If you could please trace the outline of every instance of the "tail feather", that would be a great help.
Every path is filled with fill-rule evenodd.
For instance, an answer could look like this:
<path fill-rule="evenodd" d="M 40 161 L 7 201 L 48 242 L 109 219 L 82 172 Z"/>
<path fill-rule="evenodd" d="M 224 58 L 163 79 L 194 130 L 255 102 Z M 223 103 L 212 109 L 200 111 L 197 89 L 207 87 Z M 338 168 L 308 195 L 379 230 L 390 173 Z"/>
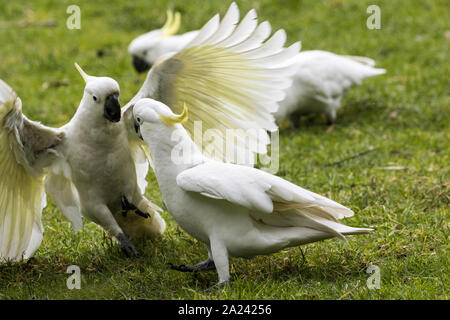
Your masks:
<path fill-rule="evenodd" d="M 372 67 L 374 67 L 376 64 L 375 60 L 371 59 L 371 58 L 359 56 L 354 56 L 347 55 L 343 56 L 346 57 L 350 59 L 365 65 Z"/>
<path fill-rule="evenodd" d="M 311 207 L 313 208 L 297 209 L 297 213 L 306 217 L 313 223 L 313 228 L 317 228 L 317 230 L 323 231 L 329 233 L 338 238 L 342 240 L 346 243 L 348 243 L 347 238 L 346 240 L 345 235 L 352 235 L 369 233 L 373 229 L 363 228 L 356 228 L 348 226 L 338 222 L 333 219 L 327 219 L 326 216 L 322 215 L 323 210 L 319 207 Z"/>
<path fill-rule="evenodd" d="M 352 235 L 369 233 L 373 229 L 363 228 L 356 228 L 348 226 L 338 222 L 333 213 L 334 208 L 315 206 L 304 206 L 303 204 L 293 203 L 275 203 L 274 211 L 288 220 L 295 226 L 312 228 L 327 233 L 332 237 L 336 237 L 347 243 L 345 235 Z"/>

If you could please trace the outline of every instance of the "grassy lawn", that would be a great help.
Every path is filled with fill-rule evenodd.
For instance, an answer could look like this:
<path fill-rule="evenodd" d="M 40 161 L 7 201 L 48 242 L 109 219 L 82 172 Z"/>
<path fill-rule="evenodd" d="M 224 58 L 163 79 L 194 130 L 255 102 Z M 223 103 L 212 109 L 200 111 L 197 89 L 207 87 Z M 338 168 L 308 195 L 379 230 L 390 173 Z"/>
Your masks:
<path fill-rule="evenodd" d="M 274 29 L 285 28 L 290 43 L 301 40 L 304 50 L 319 49 L 345 54 L 368 56 L 376 60 L 379 66 L 388 70 L 387 74 L 367 80 L 362 86 L 352 90 L 343 101 L 334 130 L 329 131 L 320 117 L 301 120 L 298 128 L 283 122 L 280 133 L 280 176 L 313 191 L 330 197 L 354 210 L 356 216 L 343 220 L 347 225 L 376 228 L 373 234 L 350 238 L 348 247 L 335 239 L 303 246 L 304 260 L 300 248 L 292 248 L 270 256 L 261 256 L 250 260 L 231 259 L 232 286 L 211 293 L 204 290 L 217 282 L 216 272 L 192 274 L 179 273 L 169 269 L 168 263 L 194 263 L 205 259 L 207 254 L 203 246 L 180 229 L 166 211 L 163 215 L 169 225 L 164 236 L 156 241 L 137 244 L 141 255 L 134 259 L 127 259 L 116 245 L 93 223 L 86 222 L 82 232 L 74 233 L 69 223 L 51 201 L 43 213 L 44 241 L 34 257 L 27 262 L 0 266 L 0 299 L 185 299 L 265 299 L 449 299 L 449 279 L 450 121 L 449 76 L 450 8 L 446 0 L 394 1 L 260 1 L 237 1 L 242 14 L 252 8 L 256 9 L 261 21 L 268 18 Z M 89 74 L 111 76 L 121 85 L 121 101 L 126 102 L 135 94 L 146 76 L 135 73 L 126 47 L 133 38 L 164 23 L 166 7 L 182 12 L 182 32 L 198 28 L 217 12 L 224 14 L 231 1 L 181 1 L 141 0 L 127 1 L 111 0 L 107 2 L 36 0 L 36 1 L 0 1 L 0 77 L 12 86 L 22 98 L 26 115 L 47 125 L 60 127 L 71 118 L 81 98 L 84 84 L 72 63 L 77 61 Z M 82 275 L 82 290 L 68 290 L 66 285 L 68 265 L 79 265 Z M 377 3 L 381 9 L 381 30 L 366 29 L 367 6 Z M 81 8 L 81 30 L 68 30 L 66 7 L 77 3 Z M 382 273 L 380 290 L 369 290 L 366 286 L 368 265 L 377 265 Z M 162 207 L 162 200 L 153 175 L 149 174 L 147 196 Z M 45 21 L 55 22 L 57 26 L 38 26 Z M 374 151 L 350 158 L 373 147 Z M 402 170 L 386 170 L 396 165 Z"/>

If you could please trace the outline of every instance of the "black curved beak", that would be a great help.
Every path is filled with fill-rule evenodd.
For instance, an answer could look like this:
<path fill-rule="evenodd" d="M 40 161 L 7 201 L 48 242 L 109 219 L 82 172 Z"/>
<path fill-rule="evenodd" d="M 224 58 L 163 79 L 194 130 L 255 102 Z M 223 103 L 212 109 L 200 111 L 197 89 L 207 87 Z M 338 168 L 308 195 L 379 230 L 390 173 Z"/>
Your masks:
<path fill-rule="evenodd" d="M 108 95 L 105 102 L 104 109 L 104 117 L 108 120 L 112 122 L 119 122 L 121 118 L 121 111 L 120 104 L 118 99 L 119 95 L 118 93 L 113 93 L 115 94 Z"/>
<path fill-rule="evenodd" d="M 150 69 L 151 65 L 141 58 L 136 56 L 133 56 L 133 65 L 137 72 L 141 73 Z"/>
<path fill-rule="evenodd" d="M 136 133 L 139 133 L 140 126 L 138 122 L 134 119 L 134 126 Z"/>
<path fill-rule="evenodd" d="M 143 140 L 143 138 L 140 131 L 140 126 L 138 122 L 137 123 L 136 119 L 134 119 L 134 127 L 136 132 L 141 140 Z"/>

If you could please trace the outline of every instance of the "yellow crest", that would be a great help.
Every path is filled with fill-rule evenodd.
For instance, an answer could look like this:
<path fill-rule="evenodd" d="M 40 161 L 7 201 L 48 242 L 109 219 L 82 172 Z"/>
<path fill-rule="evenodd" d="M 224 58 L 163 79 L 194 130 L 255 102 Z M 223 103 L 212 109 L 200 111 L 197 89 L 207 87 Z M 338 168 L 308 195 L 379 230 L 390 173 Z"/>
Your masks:
<path fill-rule="evenodd" d="M 183 112 L 179 115 L 175 115 L 170 117 L 162 116 L 164 115 L 159 115 L 160 119 L 167 125 L 174 125 L 178 123 L 183 123 L 188 120 L 188 109 L 186 106 L 186 104 L 184 104 Z"/>
<path fill-rule="evenodd" d="M 86 83 L 93 77 L 90 76 L 85 72 L 82 69 L 76 62 L 74 63 L 76 68 Z"/>
<path fill-rule="evenodd" d="M 167 10 L 167 18 L 165 23 L 163 27 L 162 28 L 163 34 L 162 32 L 162 37 L 167 37 L 176 34 L 180 27 L 181 21 L 181 16 L 179 12 L 176 12 L 174 17 L 172 10 Z"/>

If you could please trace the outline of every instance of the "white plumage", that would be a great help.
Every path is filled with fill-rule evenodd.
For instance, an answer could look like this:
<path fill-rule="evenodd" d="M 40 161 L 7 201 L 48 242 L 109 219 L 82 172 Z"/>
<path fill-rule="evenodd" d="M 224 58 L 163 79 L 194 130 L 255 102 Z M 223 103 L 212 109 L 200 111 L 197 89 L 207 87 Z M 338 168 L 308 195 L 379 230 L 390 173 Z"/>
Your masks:
<path fill-rule="evenodd" d="M 336 119 L 336 111 L 340 108 L 341 100 L 349 89 L 356 85 L 360 85 L 364 79 L 385 73 L 385 69 L 374 68 L 375 62 L 371 59 L 364 57 L 338 55 L 330 52 L 315 50 L 310 51 L 302 51 L 295 59 L 296 61 L 294 65 L 295 71 L 292 86 L 286 90 L 286 98 L 280 102 L 280 107 L 275 116 L 278 122 L 295 113 L 305 114 L 308 113 L 324 113 L 329 123 L 334 123 Z"/>
<path fill-rule="evenodd" d="M 284 49 L 286 38 L 285 30 L 278 30 L 266 41 L 270 34 L 270 26 L 264 22 L 258 25 L 255 11 L 251 10 L 239 24 L 239 9 L 233 2 L 222 20 L 216 15 L 210 19 L 189 43 L 185 44 L 181 51 L 169 53 L 159 59 L 150 71 L 140 91 L 125 108 L 131 106 L 142 98 L 150 97 L 171 106 L 172 110 L 177 113 L 181 112 L 185 103 L 192 115 L 184 126 L 193 135 L 195 121 L 202 121 L 201 135 L 206 138 L 208 130 L 215 129 L 221 136 L 213 142 L 204 141 L 202 150 L 215 159 L 236 162 L 236 157 L 227 157 L 231 155 L 246 154 L 247 150 L 258 153 L 265 153 L 270 142 L 266 130 L 272 131 L 277 129 L 273 114 L 279 107 L 278 103 L 285 98 L 284 90 L 292 84 L 293 65 L 301 44 L 297 42 Z M 235 146 L 235 152 L 225 152 L 226 130 L 245 129 L 245 133 L 241 134 Z M 244 157 L 246 164 L 253 164 L 254 158 Z"/>
<path fill-rule="evenodd" d="M 183 271 L 204 270 L 216 267 L 219 275 L 219 284 L 229 281 L 228 256 L 247 257 L 276 252 L 284 248 L 336 237 L 345 241 L 345 235 L 368 233 L 369 229 L 349 227 L 338 222 L 341 218 L 353 216 L 353 211 L 331 200 L 304 189 L 271 174 L 249 167 L 223 163 L 211 160 L 203 156 L 180 123 L 186 121 L 186 111 L 180 116 L 174 115 L 166 105 L 151 99 L 141 99 L 134 107 L 134 117 L 140 127 L 141 133 L 153 156 L 156 175 L 165 204 L 176 222 L 189 234 L 205 244 L 209 253 L 209 259 L 192 267 L 174 266 L 174 268 Z M 176 158 L 172 150 L 179 144 L 183 145 L 182 159 Z"/>
<path fill-rule="evenodd" d="M 46 192 L 78 231 L 82 226 L 82 216 L 96 223 L 118 239 L 123 250 L 130 255 L 136 253 L 129 237 L 153 236 L 163 233 L 166 224 L 157 212 L 161 210 L 143 196 L 147 184 L 145 179 L 148 169 L 150 156 L 146 146 L 135 131 L 133 112 L 134 105 L 140 98 L 153 98 L 168 104 L 177 112 L 187 105 L 193 113 L 185 128 L 193 135 L 195 121 L 201 121 L 204 131 L 213 130 L 223 134 L 221 139 L 206 143 L 199 141 L 216 159 L 228 160 L 222 147 L 226 129 L 257 129 L 259 134 L 243 132 L 237 135 L 236 150 L 251 154 L 265 152 L 269 141 L 266 131 L 277 129 L 272 112 L 278 108 L 277 102 L 283 98 L 283 89 L 290 84 L 291 64 L 299 49 L 299 43 L 284 49 L 284 41 L 278 41 L 272 45 L 262 44 L 270 33 L 257 31 L 267 27 L 257 27 L 256 16 L 252 10 L 239 25 L 239 10 L 234 2 L 221 22 L 217 14 L 182 51 L 161 58 L 149 72 L 143 86 L 132 100 L 121 111 L 118 99 L 120 86 L 111 78 L 89 76 L 77 66 L 86 83 L 83 97 L 75 115 L 68 124 L 58 129 L 48 128 L 27 119 L 22 113 L 20 100 L 8 85 L 0 80 L 0 260 L 19 260 L 31 256 L 38 247 L 42 238 L 41 214 Z M 165 27 L 164 35 L 170 34 L 176 27 L 177 17 Z M 253 51 L 240 52 L 244 48 L 253 48 Z M 252 34 L 251 38 L 242 37 L 246 34 Z M 275 37 L 285 33 L 280 30 Z M 124 218 L 121 211 L 128 213 Z"/>
<path fill-rule="evenodd" d="M 19 260 L 30 257 L 39 246 L 42 239 L 41 212 L 45 204 L 46 191 L 62 212 L 72 223 L 74 230 L 80 230 L 82 226 L 82 216 L 98 224 L 106 231 L 120 241 L 122 249 L 128 254 L 135 254 L 135 250 L 128 237 L 137 236 L 127 229 L 127 220 L 121 217 L 122 209 L 131 214 L 137 208 L 141 213 L 150 215 L 151 218 L 138 217 L 141 221 L 140 225 L 147 235 L 154 236 L 162 233 L 165 228 L 165 222 L 156 211 L 161 210 L 144 197 L 138 183 L 138 165 L 145 155 L 144 150 L 128 140 L 126 126 L 121 119 L 121 112 L 118 100 L 119 86 L 113 79 L 92 77 L 85 75 L 86 85 L 82 99 L 76 113 L 69 123 L 58 129 L 49 128 L 29 120 L 21 113 L 21 101 L 7 84 L 0 80 L 0 142 L 1 146 L 0 165 L 0 260 Z M 122 205 L 125 200 L 136 208 L 126 208 Z M 130 221 L 135 221 L 135 217 L 130 217 Z M 145 173 L 139 179 L 145 179 Z"/>
<path fill-rule="evenodd" d="M 279 108 L 275 114 L 275 118 L 279 122 L 294 114 L 321 113 L 325 114 L 329 123 L 334 123 L 336 119 L 336 111 L 340 108 L 341 100 L 350 88 L 361 83 L 364 79 L 385 73 L 385 69 L 375 68 L 375 61 L 365 57 L 338 55 L 330 52 L 317 50 L 299 52 L 292 67 L 294 72 L 292 79 L 292 85 L 285 90 L 285 99 L 279 102 Z M 158 58 L 170 52 L 177 52 L 186 46 L 200 31 L 193 31 L 180 35 L 170 35 L 162 36 L 163 30 L 155 30 L 138 37 L 129 46 L 129 52 L 133 57 L 135 68 L 140 72 L 144 71 L 156 62 Z M 247 31 L 257 27 L 253 19 L 255 14 L 252 9 L 241 23 L 243 33 L 237 33 L 235 37 L 230 37 L 222 44 L 227 46 L 232 45 L 239 52 L 250 50 L 248 56 L 257 57 L 259 52 L 267 52 L 268 47 L 275 54 L 278 47 L 277 42 L 284 44 L 285 40 L 285 35 L 283 31 L 277 33 L 263 45 L 256 50 L 254 44 L 259 46 L 261 38 L 265 40 L 270 32 L 270 26 L 268 22 L 261 23 L 253 34 Z M 251 37 L 242 46 L 235 42 Z M 217 25 L 217 21 L 209 21 L 213 25 Z M 271 59 L 266 59 L 267 63 L 271 63 Z M 219 34 L 227 34 L 225 30 Z"/>

